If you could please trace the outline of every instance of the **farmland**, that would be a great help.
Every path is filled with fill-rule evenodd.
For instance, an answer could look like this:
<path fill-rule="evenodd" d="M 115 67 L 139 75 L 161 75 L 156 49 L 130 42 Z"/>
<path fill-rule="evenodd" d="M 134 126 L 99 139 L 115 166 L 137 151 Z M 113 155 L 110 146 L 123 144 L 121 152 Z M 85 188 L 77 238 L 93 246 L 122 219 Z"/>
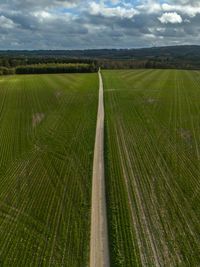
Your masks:
<path fill-rule="evenodd" d="M 199 266 L 200 260 L 200 173 L 200 72 L 196 71 L 176 70 L 121 70 L 117 71 L 103 71 L 105 110 L 105 169 L 107 197 L 108 225 L 110 249 L 111 266 Z"/>
<path fill-rule="evenodd" d="M 86 266 L 89 262 L 90 220 L 92 163 L 96 124 L 98 93 L 98 79 L 97 74 L 57 74 L 53 75 L 27 75 L 0 77 L 0 266 Z"/>
<path fill-rule="evenodd" d="M 106 230 L 102 230 L 101 211 L 100 207 L 104 192 L 98 184 L 104 179 L 103 158 L 104 145 L 105 182 L 108 228 L 110 265 L 114 267 L 155 266 L 199 266 L 200 262 L 200 134 L 200 72 L 181 70 L 104 70 L 102 74 L 104 86 L 105 118 L 105 132 L 103 126 L 104 118 L 102 86 L 100 92 L 99 121 L 96 125 L 98 97 L 98 74 L 72 74 L 18 75 L 0 77 L 0 266 L 56 266 L 85 267 L 97 260 L 93 252 L 93 262 L 90 258 L 90 238 L 98 242 L 106 239 Z M 93 179 L 95 205 L 94 218 L 97 227 L 95 231 L 91 231 L 92 168 L 96 126 L 96 135 L 101 141 L 97 149 L 97 157 L 93 164 L 99 168 L 93 169 L 97 183 Z M 94 251 L 101 253 L 107 248 L 94 245 Z"/>

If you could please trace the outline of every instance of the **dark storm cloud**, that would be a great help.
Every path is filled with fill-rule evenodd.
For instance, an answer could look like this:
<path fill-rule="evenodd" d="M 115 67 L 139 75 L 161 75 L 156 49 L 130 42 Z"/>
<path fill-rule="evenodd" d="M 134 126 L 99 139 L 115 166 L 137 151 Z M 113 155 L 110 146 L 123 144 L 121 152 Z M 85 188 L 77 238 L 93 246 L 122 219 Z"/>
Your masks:
<path fill-rule="evenodd" d="M 97 48 L 107 48 L 144 47 L 156 45 L 191 44 L 195 44 L 199 43 L 200 37 L 200 8 L 198 8 L 198 1 L 178 0 L 174 0 L 165 4 L 152 0 L 146 1 L 144 5 L 142 0 L 140 7 L 128 6 L 128 7 L 108 5 L 105 1 L 93 2 L 77 0 L 73 1 L 51 0 L 36 1 L 30 0 L 1 0 L 0 7 L 0 49 L 74 49 Z"/>

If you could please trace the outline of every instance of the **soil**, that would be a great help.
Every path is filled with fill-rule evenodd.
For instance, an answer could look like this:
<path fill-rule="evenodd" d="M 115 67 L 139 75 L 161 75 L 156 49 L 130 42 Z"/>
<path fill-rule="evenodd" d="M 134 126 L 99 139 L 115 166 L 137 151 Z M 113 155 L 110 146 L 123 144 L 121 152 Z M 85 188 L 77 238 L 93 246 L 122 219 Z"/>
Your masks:
<path fill-rule="evenodd" d="M 102 78 L 99 70 L 99 102 L 97 120 L 96 131 L 95 146 L 94 150 L 93 171 L 92 197 L 91 225 L 90 253 L 90 267 L 109 267 L 110 265 L 109 255 L 108 236 L 107 220 L 106 207 L 105 184 L 104 169 L 104 115 L 103 92 L 103 87 Z"/>

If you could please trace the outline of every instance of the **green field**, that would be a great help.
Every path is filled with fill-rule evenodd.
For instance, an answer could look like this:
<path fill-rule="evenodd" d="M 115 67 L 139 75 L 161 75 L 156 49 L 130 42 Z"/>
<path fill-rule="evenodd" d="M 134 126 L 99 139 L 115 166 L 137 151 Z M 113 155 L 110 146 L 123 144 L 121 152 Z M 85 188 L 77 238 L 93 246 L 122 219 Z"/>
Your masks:
<path fill-rule="evenodd" d="M 105 150 L 107 201 L 111 262 L 111 266 L 189 266 L 196 267 L 200 265 L 200 126 L 200 72 L 196 71 L 160 70 L 127 70 L 123 71 L 103 71 L 105 108 Z"/>
<path fill-rule="evenodd" d="M 196 267 L 200 265 L 200 72 L 181 70 L 139 70 L 103 71 L 105 110 L 105 171 L 111 267 L 166 266 Z M 84 267 L 89 266 L 90 220 L 93 152 L 94 148 L 98 97 L 98 74 L 49 74 L 47 75 L 17 75 L 0 77 L 0 266 L 54 266 Z"/>
<path fill-rule="evenodd" d="M 90 209 L 93 149 L 95 136 L 98 93 L 98 79 L 97 74 L 60 74 L 56 75 L 33 75 L 0 77 L 0 84 L 0 266 L 87 266 L 89 261 L 90 219 Z"/>

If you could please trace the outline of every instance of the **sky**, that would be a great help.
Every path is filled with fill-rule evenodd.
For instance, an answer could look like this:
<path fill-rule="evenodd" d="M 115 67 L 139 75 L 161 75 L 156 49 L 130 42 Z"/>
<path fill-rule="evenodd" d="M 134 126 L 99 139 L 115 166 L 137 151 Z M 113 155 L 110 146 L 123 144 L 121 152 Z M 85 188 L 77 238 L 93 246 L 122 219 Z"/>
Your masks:
<path fill-rule="evenodd" d="M 136 48 L 157 46 L 180 45 L 200 44 L 200 0 L 114 0 L 54 0 L 0 0 L 0 50 L 6 50 L 11 49 L 15 50 L 62 49 L 91 49 L 114 48 Z"/>

